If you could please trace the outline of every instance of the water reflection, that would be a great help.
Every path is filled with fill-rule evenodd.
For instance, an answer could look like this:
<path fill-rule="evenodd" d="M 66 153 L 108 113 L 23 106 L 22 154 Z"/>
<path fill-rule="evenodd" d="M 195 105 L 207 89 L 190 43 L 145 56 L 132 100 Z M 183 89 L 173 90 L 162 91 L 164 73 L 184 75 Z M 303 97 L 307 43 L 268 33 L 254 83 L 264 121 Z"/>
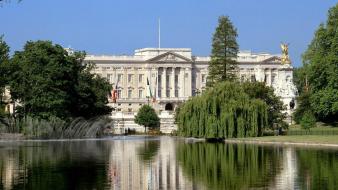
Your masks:
<path fill-rule="evenodd" d="M 297 183 L 304 189 L 311 189 L 315 190 L 320 189 L 338 189 L 338 151 L 330 149 L 314 149 L 316 150 L 310 149 L 299 149 L 296 151 L 297 157 L 297 168 L 299 171 L 299 177 Z"/>
<path fill-rule="evenodd" d="M 113 143 L 111 149 L 111 155 L 109 163 L 109 172 L 111 189 L 191 189 L 192 185 L 189 180 L 184 180 L 184 178 L 176 160 L 175 151 L 175 139 L 168 137 L 158 137 L 148 138 L 150 137 L 137 141 L 118 141 Z"/>
<path fill-rule="evenodd" d="M 61 141 L 50 141 L 0 142 L 0 189 L 32 189 L 36 190 L 43 189 L 337 189 L 338 184 L 338 151 L 327 149 L 311 149 L 288 147 L 278 147 L 237 144 L 207 143 L 187 143 L 183 140 L 169 137 L 151 137 L 135 136 L 133 137 L 119 137 L 97 140 Z"/>
<path fill-rule="evenodd" d="M 275 174 L 279 172 L 282 160 L 283 150 L 282 148 L 276 148 L 260 147 L 255 145 L 235 144 L 228 144 L 220 143 L 216 144 L 204 143 L 195 143 L 193 144 L 180 144 L 177 149 L 177 153 L 178 159 L 182 166 L 184 173 L 194 182 L 201 182 L 206 185 L 209 189 L 244 189 L 266 187 L 266 183 L 274 179 Z"/>

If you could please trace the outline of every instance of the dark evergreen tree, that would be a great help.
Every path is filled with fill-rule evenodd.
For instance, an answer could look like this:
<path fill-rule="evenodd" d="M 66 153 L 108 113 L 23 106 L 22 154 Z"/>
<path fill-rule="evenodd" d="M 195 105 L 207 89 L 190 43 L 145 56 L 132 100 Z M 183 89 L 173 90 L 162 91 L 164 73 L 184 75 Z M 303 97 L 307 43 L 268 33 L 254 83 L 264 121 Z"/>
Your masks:
<path fill-rule="evenodd" d="M 212 43 L 212 47 L 211 60 L 209 64 L 209 73 L 207 82 L 207 86 L 212 86 L 216 83 L 222 81 L 232 81 L 236 79 L 237 64 L 236 60 L 239 48 L 236 39 L 237 35 L 237 31 L 230 20 L 228 16 L 220 16 L 218 22 L 219 22 L 215 32 L 213 36 Z"/>
<path fill-rule="evenodd" d="M 8 82 L 8 78 L 6 77 L 6 73 L 7 71 L 6 66 L 8 62 L 9 58 L 9 47 L 3 39 L 3 35 L 1 35 L 0 38 L 0 124 L 2 123 L 6 123 L 5 120 L 5 109 L 4 98 L 5 86 L 6 86 Z"/>

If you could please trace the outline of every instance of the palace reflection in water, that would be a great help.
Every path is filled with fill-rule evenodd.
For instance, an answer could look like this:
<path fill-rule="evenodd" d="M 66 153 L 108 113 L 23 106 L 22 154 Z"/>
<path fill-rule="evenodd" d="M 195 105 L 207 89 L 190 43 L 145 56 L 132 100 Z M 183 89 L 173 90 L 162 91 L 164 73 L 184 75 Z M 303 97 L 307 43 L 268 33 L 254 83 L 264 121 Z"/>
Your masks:
<path fill-rule="evenodd" d="M 57 141 L 33 141 L 11 142 L 0 142 L 0 189 L 86 189 L 219 189 L 337 189 L 338 183 L 338 150 L 330 149 L 299 148 L 276 146 L 264 146 L 237 144 L 190 142 L 170 137 L 156 137 L 130 136 L 93 140 Z"/>

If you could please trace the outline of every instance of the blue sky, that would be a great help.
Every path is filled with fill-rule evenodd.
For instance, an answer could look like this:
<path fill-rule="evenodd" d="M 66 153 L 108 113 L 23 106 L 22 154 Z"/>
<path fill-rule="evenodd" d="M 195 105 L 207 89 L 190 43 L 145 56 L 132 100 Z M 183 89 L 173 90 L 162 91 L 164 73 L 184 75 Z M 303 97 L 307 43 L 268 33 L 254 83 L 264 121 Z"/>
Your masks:
<path fill-rule="evenodd" d="M 146 47 L 156 47 L 158 42 L 158 18 L 161 18 L 161 47 L 185 47 L 192 48 L 194 55 L 209 55 L 211 48 L 211 38 L 217 24 L 217 20 L 220 15 L 228 15 L 238 31 L 238 42 L 241 50 L 250 50 L 258 52 L 280 53 L 280 42 L 286 42 L 290 43 L 289 51 L 294 65 L 301 66 L 301 55 L 306 49 L 311 40 L 318 25 L 326 20 L 328 9 L 336 4 L 338 0 L 196 0 L 83 0 L 23 0 L 20 4 L 13 0 L 9 3 L 4 3 L 0 9 L 0 34 L 5 34 L 5 39 L 10 46 L 12 51 L 21 50 L 27 40 L 50 40 L 61 45 L 79 50 L 84 50 L 92 54 L 132 54 L 134 49 Z"/>

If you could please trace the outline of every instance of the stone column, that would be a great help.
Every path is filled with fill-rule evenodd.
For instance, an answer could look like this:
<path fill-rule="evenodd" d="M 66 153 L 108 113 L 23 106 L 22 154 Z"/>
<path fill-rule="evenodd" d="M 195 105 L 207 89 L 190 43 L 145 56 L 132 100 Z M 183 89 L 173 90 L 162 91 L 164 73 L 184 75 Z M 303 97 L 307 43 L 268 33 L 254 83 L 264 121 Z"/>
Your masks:
<path fill-rule="evenodd" d="M 170 92 L 171 96 L 171 97 L 175 97 L 175 67 L 172 67 L 171 78 L 171 94 Z"/>
<path fill-rule="evenodd" d="M 166 97 L 166 69 L 168 68 L 163 67 L 162 78 L 162 87 L 161 91 L 163 92 L 161 92 L 162 98 Z"/>
<path fill-rule="evenodd" d="M 185 68 L 181 67 L 180 70 L 180 74 L 179 78 L 180 77 L 179 81 L 180 87 L 180 97 L 184 97 L 186 96 L 185 93 L 185 77 L 184 79 L 185 75 Z"/>
<path fill-rule="evenodd" d="M 154 75 L 154 77 L 152 76 L 151 75 L 152 79 L 151 86 L 151 90 L 153 94 L 154 97 L 156 95 L 155 99 L 156 98 L 158 97 L 157 92 L 156 92 L 158 88 L 156 87 L 158 86 L 155 86 L 157 82 L 158 70 L 158 68 L 154 67 L 152 69 L 152 75 Z"/>
<path fill-rule="evenodd" d="M 188 67 L 189 68 L 186 68 L 185 72 L 187 75 L 187 79 L 185 76 L 185 82 L 186 84 L 185 89 L 185 93 L 186 91 L 185 95 L 188 97 L 192 96 L 192 75 L 191 71 L 192 73 L 192 68 Z"/>

